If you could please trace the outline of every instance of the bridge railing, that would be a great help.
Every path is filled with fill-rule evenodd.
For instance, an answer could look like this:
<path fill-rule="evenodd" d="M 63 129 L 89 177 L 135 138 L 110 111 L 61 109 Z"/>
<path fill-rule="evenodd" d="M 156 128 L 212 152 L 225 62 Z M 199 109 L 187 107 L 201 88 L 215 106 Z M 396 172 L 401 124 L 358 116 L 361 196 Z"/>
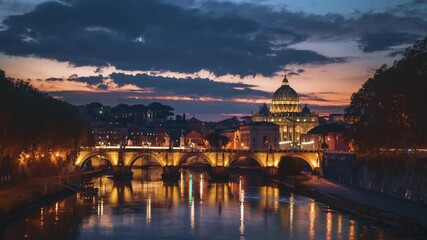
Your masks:
<path fill-rule="evenodd" d="M 225 149 L 193 148 L 173 148 L 173 149 L 161 147 L 156 147 L 134 146 L 124 146 L 123 149 L 126 150 L 136 150 L 140 152 L 208 152 L 206 153 L 212 152 L 221 153 L 223 152 L 228 153 L 232 152 L 233 153 L 266 153 L 264 152 L 271 153 L 317 153 L 320 151 L 316 150 L 290 149 L 278 149 L 274 150 L 266 149 Z M 93 147 L 85 146 L 80 147 L 81 151 L 99 151 L 118 150 L 122 148 L 119 146 L 91 146 Z"/>

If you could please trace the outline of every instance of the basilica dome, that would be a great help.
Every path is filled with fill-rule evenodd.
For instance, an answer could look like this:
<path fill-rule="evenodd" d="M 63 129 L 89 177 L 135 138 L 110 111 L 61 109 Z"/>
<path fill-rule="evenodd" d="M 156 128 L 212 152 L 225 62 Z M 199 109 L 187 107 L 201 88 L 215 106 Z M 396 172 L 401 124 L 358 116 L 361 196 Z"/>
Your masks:
<path fill-rule="evenodd" d="M 276 90 L 273 96 L 271 105 L 270 106 L 270 112 L 273 113 L 296 112 L 301 112 L 301 109 L 299 103 L 299 99 L 297 94 L 296 91 L 289 86 L 289 83 L 285 75 L 284 80 L 283 78 L 282 86 Z"/>

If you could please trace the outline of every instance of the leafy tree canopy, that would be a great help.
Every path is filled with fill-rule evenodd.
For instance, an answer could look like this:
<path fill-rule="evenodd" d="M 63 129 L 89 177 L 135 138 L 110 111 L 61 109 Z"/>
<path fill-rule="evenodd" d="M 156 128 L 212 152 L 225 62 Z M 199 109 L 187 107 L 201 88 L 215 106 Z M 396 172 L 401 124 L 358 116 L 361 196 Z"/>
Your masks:
<path fill-rule="evenodd" d="M 427 97 L 427 38 L 417 42 L 411 47 L 406 50 L 402 58 L 389 67 L 385 65 L 378 69 L 372 78 L 369 79 L 365 82 L 360 90 L 352 95 L 350 106 L 345 110 L 346 120 L 353 124 L 346 135 L 347 140 L 352 144 L 356 151 L 366 151 L 383 148 L 423 148 L 427 147 L 427 113 L 426 109 Z"/>
<path fill-rule="evenodd" d="M 215 133 L 213 133 L 206 136 L 206 140 L 208 141 L 210 146 L 214 148 L 221 148 L 221 147 L 226 145 L 229 141 L 230 140 L 226 137 Z"/>
<path fill-rule="evenodd" d="M 0 70 L 0 159 L 6 159 L 3 161 L 13 161 L 6 164 L 9 166 L 16 166 L 17 157 L 22 152 L 46 153 L 46 152 L 59 150 L 67 152 L 67 158 L 72 160 L 72 155 L 76 154 L 83 129 L 77 114 L 77 109 L 71 105 L 53 98 L 37 90 L 27 82 L 6 77 L 5 73 Z"/>

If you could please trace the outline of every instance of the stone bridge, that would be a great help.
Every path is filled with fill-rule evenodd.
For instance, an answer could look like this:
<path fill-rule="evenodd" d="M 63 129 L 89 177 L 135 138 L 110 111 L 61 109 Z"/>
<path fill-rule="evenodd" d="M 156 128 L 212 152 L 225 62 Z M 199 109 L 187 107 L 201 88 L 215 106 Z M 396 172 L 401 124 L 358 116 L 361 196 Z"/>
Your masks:
<path fill-rule="evenodd" d="M 224 172 L 236 161 L 243 158 L 255 160 L 261 168 L 265 169 L 267 174 L 272 175 L 277 175 L 280 161 L 284 158 L 297 158 L 306 161 L 313 171 L 318 171 L 320 166 L 320 154 L 316 151 L 288 150 L 281 151 L 263 150 L 228 150 L 172 149 L 149 148 L 129 146 L 124 147 L 114 146 L 112 147 L 103 147 L 85 148 L 80 151 L 75 164 L 80 169 L 91 157 L 101 157 L 110 163 L 114 168 L 129 169 L 141 158 L 156 162 L 162 167 L 165 173 L 179 169 L 186 160 L 197 157 L 212 167 L 214 173 L 220 174 Z"/>

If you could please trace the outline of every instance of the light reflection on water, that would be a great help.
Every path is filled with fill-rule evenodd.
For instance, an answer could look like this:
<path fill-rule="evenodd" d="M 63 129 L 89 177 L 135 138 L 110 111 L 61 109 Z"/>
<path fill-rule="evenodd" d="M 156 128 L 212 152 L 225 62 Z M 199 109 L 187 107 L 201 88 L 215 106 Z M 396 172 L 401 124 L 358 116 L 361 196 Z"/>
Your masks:
<path fill-rule="evenodd" d="M 134 170 L 134 179 L 128 182 L 116 182 L 105 177 L 95 179 L 95 187 L 99 188 L 98 194 L 92 196 L 79 194 L 37 211 L 23 219 L 12 223 L 3 230 L 3 239 L 176 239 L 361 239 L 400 239 L 400 237 L 386 229 L 366 225 L 339 212 L 334 211 L 312 199 L 291 193 L 276 186 L 266 185 L 255 176 L 236 176 L 228 183 L 208 183 L 209 176 L 206 172 L 183 171 L 177 184 L 165 184 L 160 179 L 161 169 L 141 170 Z"/>

